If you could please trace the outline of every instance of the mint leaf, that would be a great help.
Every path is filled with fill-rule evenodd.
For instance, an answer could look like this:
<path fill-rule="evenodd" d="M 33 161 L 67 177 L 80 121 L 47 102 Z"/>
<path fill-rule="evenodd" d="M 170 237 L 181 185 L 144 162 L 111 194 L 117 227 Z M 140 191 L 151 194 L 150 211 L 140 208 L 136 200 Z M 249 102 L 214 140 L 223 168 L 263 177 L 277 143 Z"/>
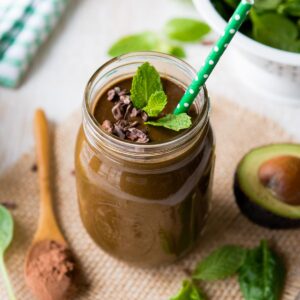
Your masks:
<path fill-rule="evenodd" d="M 131 35 L 126 36 L 120 39 L 112 45 L 108 51 L 109 55 L 114 57 L 131 52 L 140 51 L 157 51 L 162 52 L 173 55 L 177 57 L 181 58 L 185 57 L 185 53 L 183 48 L 177 45 L 175 45 L 164 39 L 160 37 L 157 33 L 149 31 L 145 31 L 147 32 L 143 32 Z"/>
<path fill-rule="evenodd" d="M 205 23 L 197 20 L 186 18 L 176 18 L 169 20 L 166 24 L 165 23 L 164 30 L 166 34 L 170 39 L 177 40 L 183 42 L 194 42 L 198 41 L 204 36 L 210 32 L 210 27 Z"/>
<path fill-rule="evenodd" d="M 153 32 L 142 32 L 142 33 L 131 35 L 126 36 L 122 38 L 112 45 L 110 49 L 108 50 L 108 54 L 111 56 L 118 56 L 126 53 L 138 51 L 153 51 L 157 49 L 157 46 L 160 41 L 160 40 L 157 34 Z"/>
<path fill-rule="evenodd" d="M 156 126 L 161 126 L 175 131 L 179 131 L 190 127 L 192 123 L 191 121 L 191 117 L 185 113 L 180 113 L 182 114 L 175 115 L 171 114 L 167 114 L 166 116 L 155 121 L 150 121 L 144 123 L 146 124 Z"/>
<path fill-rule="evenodd" d="M 184 280 L 186 281 L 183 281 L 182 287 L 179 293 L 175 296 L 169 299 L 172 300 L 205 300 L 205 298 L 203 294 L 196 285 L 192 282 L 188 280 Z"/>
<path fill-rule="evenodd" d="M 161 91 L 163 90 L 159 74 L 156 69 L 147 62 L 146 62 L 140 66 L 137 71 L 133 78 L 132 84 L 130 92 L 131 92 L 131 99 L 133 104 L 136 108 L 140 109 L 144 108 L 147 104 L 151 95 L 157 91 Z"/>
<path fill-rule="evenodd" d="M 229 246 L 224 246 L 212 252 L 211 254 L 198 264 L 193 274 L 193 278 L 198 279 L 210 281 L 211 280 L 217 280 L 224 279 L 230 276 L 232 276 L 236 273 L 243 263 L 246 254 L 246 250 L 238 246 L 234 246 L 228 245 Z"/>
<path fill-rule="evenodd" d="M 246 258 L 242 266 L 239 271 L 239 281 L 241 290 L 245 300 L 279 300 L 283 289 L 285 274 L 285 270 L 281 260 L 268 246 L 266 241 L 262 241 L 260 245 L 256 248 L 247 252 Z"/>
<path fill-rule="evenodd" d="M 167 97 L 164 92 L 165 91 L 156 91 L 151 95 L 147 104 L 143 109 L 150 117 L 155 117 L 159 115 L 162 111 L 167 103 Z"/>

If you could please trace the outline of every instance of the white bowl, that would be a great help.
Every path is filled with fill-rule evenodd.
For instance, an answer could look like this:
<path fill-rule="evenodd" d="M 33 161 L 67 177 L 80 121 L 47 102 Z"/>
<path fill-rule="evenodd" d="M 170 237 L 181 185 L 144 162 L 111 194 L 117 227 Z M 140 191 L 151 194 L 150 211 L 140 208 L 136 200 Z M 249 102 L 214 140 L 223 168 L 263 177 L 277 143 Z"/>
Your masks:
<path fill-rule="evenodd" d="M 262 44 L 238 32 L 231 43 L 231 47 L 235 47 L 237 51 L 235 57 L 233 65 L 238 68 L 239 77 L 244 79 L 254 88 L 259 90 L 264 94 L 272 97 L 272 99 L 287 102 L 291 102 L 300 104 L 300 54 L 285 51 L 273 48 Z M 199 12 L 208 24 L 220 35 L 223 33 L 226 23 L 213 6 L 210 0 L 193 0 L 196 7 Z"/>

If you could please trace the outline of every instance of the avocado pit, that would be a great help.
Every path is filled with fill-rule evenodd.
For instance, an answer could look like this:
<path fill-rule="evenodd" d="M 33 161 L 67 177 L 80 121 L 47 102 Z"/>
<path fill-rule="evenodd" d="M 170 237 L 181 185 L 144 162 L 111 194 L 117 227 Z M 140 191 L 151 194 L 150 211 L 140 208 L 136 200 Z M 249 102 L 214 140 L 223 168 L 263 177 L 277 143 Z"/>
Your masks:
<path fill-rule="evenodd" d="M 260 167 L 258 171 L 258 176 L 260 181 L 263 185 L 271 190 L 278 199 L 290 205 L 300 205 L 300 158 L 294 156 L 288 155 L 284 155 L 275 157 L 264 162 Z"/>

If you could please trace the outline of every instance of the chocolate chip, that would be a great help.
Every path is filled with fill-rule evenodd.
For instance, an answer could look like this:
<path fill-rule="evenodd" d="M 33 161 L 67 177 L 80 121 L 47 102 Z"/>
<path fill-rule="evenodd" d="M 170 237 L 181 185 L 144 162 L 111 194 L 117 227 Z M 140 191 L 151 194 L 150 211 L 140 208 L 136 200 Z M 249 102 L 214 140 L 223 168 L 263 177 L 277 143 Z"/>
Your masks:
<path fill-rule="evenodd" d="M 127 128 L 127 129 L 130 128 L 135 127 L 140 123 L 137 121 L 133 121 L 135 122 L 130 122 Z"/>
<path fill-rule="evenodd" d="M 8 209 L 12 209 L 12 210 L 17 208 L 17 204 L 15 202 L 9 201 L 2 201 L 4 202 L 0 202 L 0 204 Z"/>
<path fill-rule="evenodd" d="M 137 117 L 140 113 L 141 111 L 137 109 L 134 107 L 133 108 L 131 111 L 130 116 L 132 118 Z"/>
<path fill-rule="evenodd" d="M 112 109 L 112 113 L 114 118 L 117 120 L 119 120 L 123 118 L 123 110 L 124 104 L 120 102 L 117 102 Z"/>
<path fill-rule="evenodd" d="M 139 143 L 147 143 L 149 140 L 148 136 L 142 131 L 140 129 L 134 128 L 129 128 L 126 132 L 126 136 L 129 140 L 138 142 Z"/>
<path fill-rule="evenodd" d="M 144 122 L 146 122 L 148 120 L 148 116 L 146 112 L 142 111 L 141 114 L 141 116 Z"/>
<path fill-rule="evenodd" d="M 129 93 L 126 89 L 121 90 L 118 94 L 119 97 L 121 98 L 121 96 L 126 95 L 130 94 Z"/>
<path fill-rule="evenodd" d="M 113 126 L 111 122 L 112 121 L 106 120 L 101 124 L 103 125 L 101 125 L 103 129 L 109 133 L 112 133 L 113 129 Z"/>
<path fill-rule="evenodd" d="M 37 164 L 35 162 L 31 167 L 31 171 L 33 172 L 37 172 L 38 168 Z"/>
<path fill-rule="evenodd" d="M 123 129 L 119 126 L 116 124 L 114 126 L 113 133 L 116 135 L 120 138 L 125 139 L 126 136 Z"/>
<path fill-rule="evenodd" d="M 134 107 L 132 106 L 134 105 L 130 104 L 128 106 L 127 104 L 126 110 L 124 115 L 124 119 L 125 119 L 129 118 L 127 117 L 130 116 L 132 108 Z"/>
<path fill-rule="evenodd" d="M 110 101 L 114 100 L 116 93 L 114 89 L 112 89 L 108 91 L 107 96 L 107 100 Z"/>
<path fill-rule="evenodd" d="M 120 102 L 121 102 L 127 105 L 131 103 L 131 100 L 129 96 L 127 95 L 121 95 L 120 98 Z"/>
<path fill-rule="evenodd" d="M 118 126 L 123 130 L 127 129 L 126 128 L 129 124 L 129 122 L 127 120 L 123 119 L 122 119 L 116 122 L 117 127 Z"/>
<path fill-rule="evenodd" d="M 119 94 L 121 91 L 120 87 L 114 87 L 115 93 L 119 95 Z"/>

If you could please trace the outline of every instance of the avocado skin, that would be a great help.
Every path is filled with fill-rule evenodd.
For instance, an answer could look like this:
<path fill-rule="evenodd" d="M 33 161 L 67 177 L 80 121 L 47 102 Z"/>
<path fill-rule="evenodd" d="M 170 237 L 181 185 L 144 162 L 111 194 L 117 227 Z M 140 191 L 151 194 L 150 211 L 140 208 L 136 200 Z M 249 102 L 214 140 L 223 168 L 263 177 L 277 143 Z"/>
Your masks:
<path fill-rule="evenodd" d="M 234 179 L 234 193 L 236 202 L 241 212 L 245 216 L 251 221 L 261 226 L 272 229 L 291 229 L 300 227 L 300 219 L 291 219 L 284 217 L 278 216 L 255 203 L 244 193 L 240 187 L 236 172 Z"/>

